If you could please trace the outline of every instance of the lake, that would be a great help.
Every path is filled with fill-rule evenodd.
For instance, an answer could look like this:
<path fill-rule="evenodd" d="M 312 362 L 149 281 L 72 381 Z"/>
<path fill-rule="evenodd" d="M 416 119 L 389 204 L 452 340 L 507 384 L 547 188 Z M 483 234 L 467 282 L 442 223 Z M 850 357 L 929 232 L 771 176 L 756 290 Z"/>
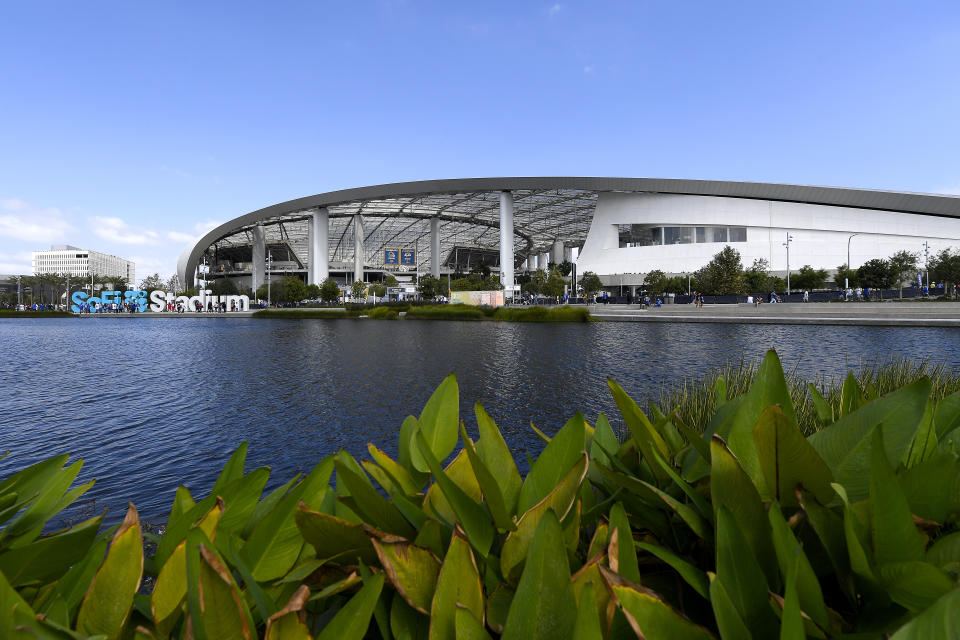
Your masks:
<path fill-rule="evenodd" d="M 418 413 L 437 384 L 452 371 L 460 384 L 462 418 L 473 425 L 473 403 L 481 401 L 498 423 L 518 459 L 541 448 L 529 422 L 552 434 L 578 409 L 592 422 L 598 412 L 616 413 L 605 379 L 611 375 L 640 403 L 662 386 L 697 377 L 725 362 L 759 358 L 770 346 L 777 349 L 786 367 L 807 376 L 840 376 L 860 363 L 902 355 L 960 367 L 960 329 L 774 325 L 636 323 L 535 324 L 403 321 L 116 318 L 112 319 L 5 319 L 0 322 L 0 449 L 12 452 L 0 464 L 0 479 L 31 463 L 64 452 L 86 459 L 80 482 L 96 477 L 98 482 L 74 510 L 89 514 L 109 507 L 111 520 L 121 517 L 128 499 L 134 501 L 145 520 L 165 521 L 177 484 L 186 483 L 196 495 L 205 495 L 230 452 L 243 441 L 250 441 L 247 467 L 272 466 L 270 487 L 279 485 L 341 447 L 365 458 L 369 441 L 394 454 L 398 427 L 406 415 Z"/>

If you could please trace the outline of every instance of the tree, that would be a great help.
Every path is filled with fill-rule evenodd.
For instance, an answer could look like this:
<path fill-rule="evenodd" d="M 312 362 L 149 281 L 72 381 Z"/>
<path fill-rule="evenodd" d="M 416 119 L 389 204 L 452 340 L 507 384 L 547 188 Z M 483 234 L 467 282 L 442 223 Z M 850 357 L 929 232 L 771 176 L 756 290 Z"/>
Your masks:
<path fill-rule="evenodd" d="M 399 282 L 394 275 L 389 275 L 382 281 L 386 287 L 397 287 L 399 284 Z"/>
<path fill-rule="evenodd" d="M 889 263 L 885 260 L 880 258 L 876 258 L 867 261 L 857 269 L 858 286 L 869 288 L 889 288 L 893 283 L 893 278 Z"/>
<path fill-rule="evenodd" d="M 166 289 L 176 295 L 179 295 L 183 288 L 183 285 L 178 275 L 174 273 L 169 279 L 166 284 Z M 141 290 L 143 287 L 141 283 Z M 162 284 L 160 288 L 163 288 Z"/>
<path fill-rule="evenodd" d="M 841 289 L 858 286 L 858 275 L 856 270 L 849 269 L 847 264 L 838 265 L 834 278 L 834 282 L 837 288 Z"/>
<path fill-rule="evenodd" d="M 351 286 L 351 295 L 354 300 L 360 299 L 361 297 L 365 297 L 367 288 L 367 284 L 361 280 L 355 280 Z"/>
<path fill-rule="evenodd" d="M 899 296 L 902 300 L 902 291 L 904 281 L 911 281 L 917 271 L 919 260 L 919 254 L 914 252 L 909 252 L 904 249 L 893 254 L 888 260 L 889 269 L 894 283 L 899 288 Z"/>
<path fill-rule="evenodd" d="M 558 269 L 551 270 L 546 282 L 543 286 L 542 291 L 543 294 L 549 297 L 556 298 L 563 295 L 564 287 L 566 282 L 561 275 Z"/>
<path fill-rule="evenodd" d="M 235 283 L 228 278 L 219 278 L 213 282 L 213 283 L 210 287 L 213 295 L 236 295 L 239 293 Z"/>
<path fill-rule="evenodd" d="M 327 278 L 320 287 L 320 299 L 326 303 L 334 303 L 339 300 L 340 292 L 339 284 L 332 278 Z"/>
<path fill-rule="evenodd" d="M 602 289 L 603 285 L 599 277 L 592 271 L 585 272 L 580 280 L 580 285 L 583 289 L 585 298 L 590 298 Z"/>
<path fill-rule="evenodd" d="M 933 257 L 929 262 L 928 267 L 931 280 L 935 281 L 944 282 L 947 287 L 960 283 L 960 252 L 949 249 L 944 249 Z"/>
<path fill-rule="evenodd" d="M 798 289 L 819 289 L 823 287 L 828 275 L 827 271 L 823 269 L 815 269 L 810 265 L 805 265 L 800 268 L 799 272 L 795 274 L 791 274 L 792 282 L 791 284 Z"/>
<path fill-rule="evenodd" d="M 164 282 L 159 273 L 155 273 L 141 280 L 139 286 L 140 290 L 149 291 L 164 289 Z"/>
<path fill-rule="evenodd" d="M 569 277 L 572 271 L 573 265 L 570 261 L 564 260 L 557 267 L 562 276 Z"/>
<path fill-rule="evenodd" d="M 378 298 L 383 298 L 386 294 L 386 286 L 380 283 L 376 283 L 371 285 L 368 289 L 369 294 L 374 296 Z"/>
<path fill-rule="evenodd" d="M 283 299 L 290 302 L 299 302 L 307 297 L 307 286 L 299 277 L 293 276 L 289 276 L 283 279 Z"/>
<path fill-rule="evenodd" d="M 744 280 L 747 290 L 753 292 L 766 292 L 770 286 L 769 277 L 769 261 L 763 258 L 756 258 L 751 267 L 744 271 Z"/>
<path fill-rule="evenodd" d="M 643 285 L 649 294 L 655 297 L 661 295 L 666 289 L 668 279 L 662 270 L 652 270 L 644 276 Z"/>
<path fill-rule="evenodd" d="M 709 263 L 696 272 L 695 276 L 698 287 L 705 293 L 721 295 L 730 294 L 741 294 L 745 292 L 745 284 L 740 253 L 728 245 L 715 255 Z"/>
<path fill-rule="evenodd" d="M 417 287 L 417 291 L 423 299 L 432 300 L 442 293 L 443 289 L 439 279 L 429 276 L 421 276 Z"/>

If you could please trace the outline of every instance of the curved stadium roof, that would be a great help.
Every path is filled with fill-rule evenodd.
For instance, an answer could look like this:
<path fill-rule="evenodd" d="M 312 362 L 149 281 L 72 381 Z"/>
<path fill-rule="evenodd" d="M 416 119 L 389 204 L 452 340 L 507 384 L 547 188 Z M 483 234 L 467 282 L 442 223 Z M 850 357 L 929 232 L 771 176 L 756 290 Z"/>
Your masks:
<path fill-rule="evenodd" d="M 441 255 L 446 257 L 454 247 L 496 250 L 499 246 L 499 192 L 507 189 L 513 193 L 515 205 L 515 252 L 520 256 L 549 249 L 557 238 L 569 245 L 582 245 L 588 231 L 599 192 L 637 192 L 728 197 L 819 204 L 960 218 L 960 197 L 903 192 L 762 183 L 667 179 L 582 177 L 507 177 L 435 180 L 387 184 L 329 192 L 287 201 L 248 213 L 212 229 L 179 257 L 178 272 L 185 283 L 192 284 L 194 270 L 207 250 L 215 246 L 220 250 L 250 245 L 252 226 L 264 224 L 268 245 L 286 245 L 301 264 L 307 262 L 310 210 L 326 206 L 330 217 L 329 250 L 331 267 L 353 261 L 353 215 L 363 214 L 365 264 L 373 269 L 382 266 L 384 246 L 419 246 L 421 261 L 430 261 L 429 219 L 441 219 Z"/>

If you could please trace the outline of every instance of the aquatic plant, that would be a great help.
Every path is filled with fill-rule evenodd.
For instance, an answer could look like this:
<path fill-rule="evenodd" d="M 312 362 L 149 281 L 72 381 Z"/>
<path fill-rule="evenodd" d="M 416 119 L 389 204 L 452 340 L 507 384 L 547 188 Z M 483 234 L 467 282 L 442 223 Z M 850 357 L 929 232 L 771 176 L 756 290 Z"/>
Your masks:
<path fill-rule="evenodd" d="M 235 450 L 207 496 L 197 501 L 186 487 L 178 487 L 162 537 L 145 534 L 133 504 L 120 525 L 101 532 L 102 516 L 47 535 L 43 525 L 88 489 L 91 483 L 70 489 L 82 463 L 66 466 L 66 455 L 36 464 L 0 482 L 0 637 L 71 638 L 483 638 L 825 638 L 841 636 L 911 638 L 949 637 L 960 623 L 960 392 L 935 400 L 927 376 L 875 398 L 851 376 L 844 381 L 836 411 L 819 392 L 811 399 L 823 429 L 807 437 L 800 431 L 791 391 L 776 354 L 770 351 L 745 392 L 734 398 L 724 377 L 714 381 L 715 411 L 702 434 L 684 423 L 675 411 L 647 415 L 613 380 L 608 385 L 630 436 L 621 444 L 603 414 L 591 426 L 577 413 L 559 430 L 522 476 L 495 422 L 478 403 L 474 408 L 480 438 L 470 438 L 461 420 L 457 381 L 450 375 L 436 389 L 418 416 L 408 416 L 400 427 L 395 459 L 371 443 L 364 461 L 342 450 L 264 496 L 270 469 L 245 470 L 246 444 Z"/>

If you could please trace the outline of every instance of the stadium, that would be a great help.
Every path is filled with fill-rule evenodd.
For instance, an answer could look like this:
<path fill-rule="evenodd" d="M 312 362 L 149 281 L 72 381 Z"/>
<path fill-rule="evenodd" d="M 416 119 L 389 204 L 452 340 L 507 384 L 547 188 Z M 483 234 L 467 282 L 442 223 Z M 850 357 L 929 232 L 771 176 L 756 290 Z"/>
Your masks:
<path fill-rule="evenodd" d="M 737 249 L 746 267 L 762 257 L 775 275 L 805 265 L 834 271 L 841 263 L 855 267 L 872 258 L 884 258 L 901 249 L 931 255 L 945 248 L 960 246 L 960 196 L 798 185 L 674 179 L 578 177 L 511 177 L 418 181 L 348 189 L 299 198 L 246 213 L 208 232 L 179 256 L 178 274 L 187 287 L 227 277 L 240 289 L 256 289 L 270 278 L 296 276 L 316 285 L 331 276 L 344 285 L 358 279 L 370 282 L 398 273 L 441 275 L 468 271 L 482 263 L 498 274 L 507 292 L 514 291 L 516 274 L 565 261 L 576 263 L 577 273 L 595 272 L 607 287 L 642 285 L 643 275 L 654 268 L 675 276 L 696 271 L 727 244 Z"/>

